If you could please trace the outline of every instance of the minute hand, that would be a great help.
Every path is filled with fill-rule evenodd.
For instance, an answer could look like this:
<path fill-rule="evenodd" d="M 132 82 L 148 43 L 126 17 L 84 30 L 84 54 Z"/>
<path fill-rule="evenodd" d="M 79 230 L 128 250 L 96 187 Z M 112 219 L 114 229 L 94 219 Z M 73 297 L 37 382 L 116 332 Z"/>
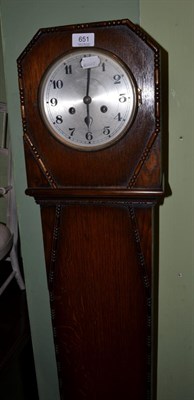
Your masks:
<path fill-rule="evenodd" d="M 87 68 L 87 83 L 86 94 L 87 98 L 89 96 L 90 82 L 90 78 L 91 68 Z"/>
<path fill-rule="evenodd" d="M 89 106 L 92 100 L 90 96 L 89 97 L 90 81 L 90 75 L 91 69 L 89 68 L 87 68 L 87 82 L 86 91 L 86 95 L 83 100 L 86 105 L 87 113 L 87 115 L 84 120 L 89 130 L 91 125 L 93 121 L 92 117 L 90 117 L 90 111 Z"/>

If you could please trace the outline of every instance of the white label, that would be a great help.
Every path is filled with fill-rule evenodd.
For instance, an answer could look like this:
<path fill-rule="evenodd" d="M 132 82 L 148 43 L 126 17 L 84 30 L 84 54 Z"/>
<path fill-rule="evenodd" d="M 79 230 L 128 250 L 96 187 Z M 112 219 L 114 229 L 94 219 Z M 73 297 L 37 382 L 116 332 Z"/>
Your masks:
<path fill-rule="evenodd" d="M 75 47 L 86 47 L 84 46 L 93 47 L 94 45 L 94 40 L 95 38 L 94 33 L 82 33 L 76 34 L 78 33 L 73 33 L 72 36 L 72 46 Z"/>
<path fill-rule="evenodd" d="M 81 65 L 83 69 L 92 68 L 99 66 L 100 62 L 100 58 L 97 56 L 91 56 L 87 57 L 83 57 L 81 61 Z"/>

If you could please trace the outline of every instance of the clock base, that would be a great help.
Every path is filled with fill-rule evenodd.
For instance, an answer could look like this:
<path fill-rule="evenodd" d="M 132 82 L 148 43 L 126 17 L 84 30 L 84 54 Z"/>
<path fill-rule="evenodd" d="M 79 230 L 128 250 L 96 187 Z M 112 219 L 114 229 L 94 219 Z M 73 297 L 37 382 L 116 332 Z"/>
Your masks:
<path fill-rule="evenodd" d="M 151 319 L 151 263 L 152 213 L 153 203 L 146 203 L 114 200 L 110 201 L 99 200 L 61 200 L 54 204 L 45 200 L 40 200 L 49 290 L 50 296 L 52 319 L 62 398 L 70 400 L 93 399 L 108 399 L 129 398 L 145 400 L 150 399 Z"/>

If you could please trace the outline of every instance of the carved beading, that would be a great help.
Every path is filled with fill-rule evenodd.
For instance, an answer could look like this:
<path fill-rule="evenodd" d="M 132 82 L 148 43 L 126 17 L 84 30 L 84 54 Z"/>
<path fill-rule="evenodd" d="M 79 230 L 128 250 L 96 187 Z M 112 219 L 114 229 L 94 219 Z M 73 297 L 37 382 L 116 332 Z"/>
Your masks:
<path fill-rule="evenodd" d="M 147 336 L 146 340 L 147 344 L 147 396 L 147 400 L 150 400 L 151 398 L 150 384 L 151 380 L 151 345 L 152 339 L 151 341 L 152 315 L 152 310 L 151 305 L 152 307 L 151 292 L 151 283 L 149 280 L 148 274 L 147 272 L 146 265 L 143 252 L 141 246 L 141 242 L 140 235 L 137 222 L 136 219 L 135 211 L 133 206 L 129 206 L 129 208 L 128 208 L 131 221 L 133 229 L 133 232 L 136 248 L 142 280 L 145 290 L 146 299 L 147 313 Z"/>
<path fill-rule="evenodd" d="M 45 164 L 42 159 L 36 147 L 31 140 L 28 134 L 26 132 L 24 135 L 24 140 L 30 149 L 30 150 L 33 155 L 34 159 L 35 159 L 49 184 L 52 188 L 57 188 L 57 184 L 54 179 L 52 175 L 48 169 L 47 169 Z M 27 129 L 25 125 L 24 130 L 25 133 Z M 24 122 L 25 124 L 25 121 Z"/>

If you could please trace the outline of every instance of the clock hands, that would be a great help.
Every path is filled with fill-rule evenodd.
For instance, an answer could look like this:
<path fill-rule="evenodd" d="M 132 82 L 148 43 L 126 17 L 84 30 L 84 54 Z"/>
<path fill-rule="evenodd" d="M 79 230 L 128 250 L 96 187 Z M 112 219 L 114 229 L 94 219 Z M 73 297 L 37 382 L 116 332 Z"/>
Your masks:
<path fill-rule="evenodd" d="M 87 82 L 86 93 L 86 97 L 90 96 L 89 95 L 90 81 L 91 68 L 87 68 Z"/>
<path fill-rule="evenodd" d="M 90 81 L 90 76 L 91 68 L 87 68 L 87 82 L 86 91 L 86 95 L 83 99 L 83 101 L 86 105 L 87 114 L 84 120 L 87 126 L 89 131 L 93 121 L 93 119 L 90 115 L 90 110 L 89 106 L 92 100 L 90 96 L 89 97 Z"/>
<path fill-rule="evenodd" d="M 91 126 L 92 125 L 93 119 L 90 115 L 89 110 L 89 104 L 86 104 L 87 108 L 87 115 L 84 120 L 88 128 L 89 131 Z"/>

